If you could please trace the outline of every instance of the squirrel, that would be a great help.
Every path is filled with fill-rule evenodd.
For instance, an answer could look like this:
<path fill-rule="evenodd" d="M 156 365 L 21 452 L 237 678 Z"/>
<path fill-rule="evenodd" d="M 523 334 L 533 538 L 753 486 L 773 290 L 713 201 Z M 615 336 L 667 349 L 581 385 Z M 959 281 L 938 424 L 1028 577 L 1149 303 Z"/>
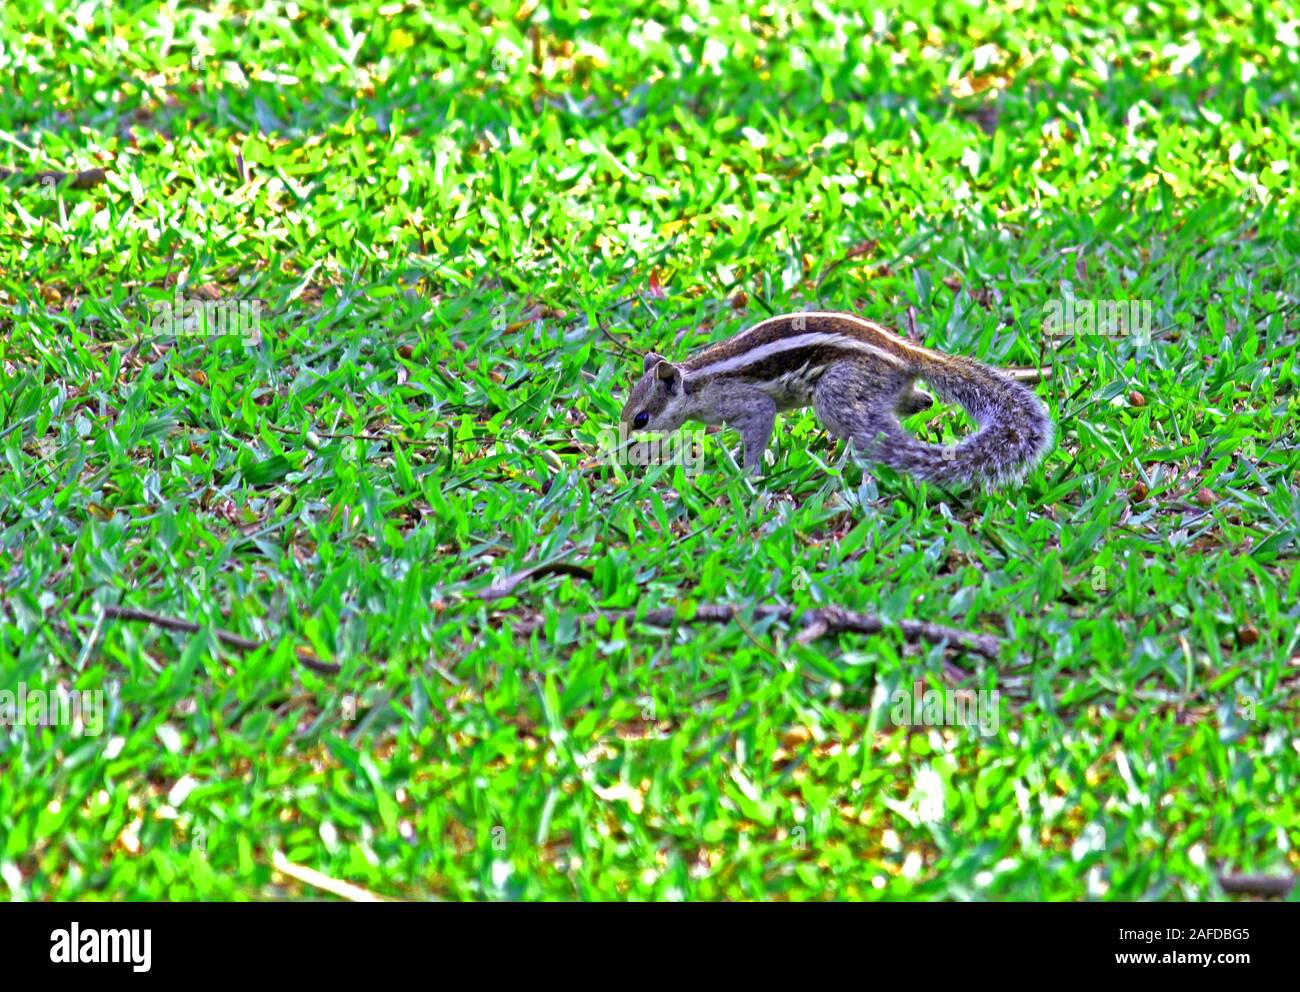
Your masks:
<path fill-rule="evenodd" d="M 1056 428 L 1041 400 L 1029 388 L 981 362 L 912 344 L 872 322 L 845 312 L 800 312 L 770 317 L 729 339 L 707 347 L 677 364 L 652 351 L 644 357 L 643 375 L 633 387 L 620 417 L 626 432 L 676 430 L 685 420 L 734 426 L 742 434 L 744 471 L 758 475 L 774 426 L 776 412 L 812 406 L 817 417 L 833 436 L 848 439 L 861 457 L 935 483 L 992 487 L 1017 482 L 1051 449 Z M 959 404 L 978 422 L 978 431 L 953 447 L 924 443 L 900 427 L 899 418 L 931 407 L 931 397 L 913 386 L 919 377 L 942 399 Z"/>

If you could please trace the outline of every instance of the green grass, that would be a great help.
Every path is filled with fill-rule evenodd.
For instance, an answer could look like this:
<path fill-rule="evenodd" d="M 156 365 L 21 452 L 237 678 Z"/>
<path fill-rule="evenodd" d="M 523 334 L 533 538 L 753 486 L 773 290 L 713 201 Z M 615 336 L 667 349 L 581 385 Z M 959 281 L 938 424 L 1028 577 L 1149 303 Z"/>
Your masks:
<path fill-rule="evenodd" d="M 1300 753 L 1297 749 L 1297 202 L 1300 138 L 1295 7 L 1287 3 L 1143 4 L 1085 17 L 1067 2 L 895 4 L 839 16 L 830 5 L 668 4 L 649 20 L 610 0 L 577 4 L 228 3 L 212 18 L 195 6 L 93 2 L 65 11 L 17 0 L 0 9 L 0 164 L 18 170 L 107 168 L 97 188 L 0 187 L 0 688 L 103 690 L 108 703 L 102 736 L 61 725 L 0 731 L 0 890 L 17 899 L 243 899 L 321 894 L 272 868 L 275 854 L 391 898 L 1218 899 L 1218 870 L 1289 872 L 1300 866 Z M 992 495 L 943 491 L 856 466 L 807 412 L 785 418 L 757 487 L 737 473 L 732 433 L 709 435 L 703 473 L 591 465 L 640 362 L 617 343 L 678 357 L 777 311 L 813 307 L 853 310 L 948 351 L 1051 372 L 1037 388 L 1059 422 L 1059 445 L 1022 487 Z M 599 609 L 829 603 L 1000 635 L 998 659 L 849 633 L 802 645 L 783 624 L 577 627 L 577 616 Z M 888 693 L 916 684 L 999 691 L 998 732 L 894 725 Z M 180 281 L 185 298 L 261 301 L 261 341 L 155 336 L 152 321 Z M 1046 337 L 1042 314 L 1063 295 L 1153 302 L 1151 335 Z M 493 600 L 484 595 L 500 577 L 552 560 L 590 566 L 593 576 L 542 575 Z M 201 623 L 195 636 L 107 618 L 109 603 Z M 934 441 L 969 429 L 961 412 L 940 407 L 908 422 Z M 217 644 L 217 626 L 267 644 L 248 653 Z M 298 651 L 342 666 L 334 677 L 305 669 Z"/>

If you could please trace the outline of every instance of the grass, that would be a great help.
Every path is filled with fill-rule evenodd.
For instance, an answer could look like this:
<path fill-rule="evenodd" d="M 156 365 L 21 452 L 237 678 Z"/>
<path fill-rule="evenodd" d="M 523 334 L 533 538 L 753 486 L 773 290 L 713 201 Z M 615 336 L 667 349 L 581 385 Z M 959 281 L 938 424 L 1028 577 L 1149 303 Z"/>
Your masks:
<path fill-rule="evenodd" d="M 59 15 L 34 0 L 13 0 L 0 11 L 0 164 L 22 171 L 106 168 L 93 189 L 10 184 L 0 194 L 0 689 L 102 691 L 103 733 L 62 725 L 0 727 L 0 883 L 13 899 L 251 899 L 321 895 L 279 867 L 285 859 L 386 897 L 472 899 L 1217 899 L 1220 870 L 1289 873 L 1300 867 L 1300 752 L 1297 748 L 1297 191 L 1300 139 L 1295 9 L 1287 3 L 1129 6 L 1087 16 L 1065 2 L 880 4 L 849 15 L 822 5 L 677 4 L 634 15 L 621 4 L 224 3 L 211 15 L 196 6 L 89 2 Z M 593 463 L 648 348 L 677 358 L 773 313 L 808 307 L 854 310 L 941 349 L 1050 373 L 1037 388 L 1059 423 L 1058 447 L 1022 487 L 991 495 L 945 491 L 856 465 L 807 412 L 784 417 L 760 483 L 740 477 L 729 432 L 707 437 L 703 472 Z M 690 624 L 698 604 L 841 606 L 1000 636 L 996 660 L 883 635 L 840 634 L 805 645 L 782 623 Z M 897 724 L 889 700 L 915 686 L 998 691 L 997 730 Z M 1066 297 L 1151 301 L 1150 334 L 1046 336 L 1045 307 Z M 259 301 L 259 339 L 156 333 L 168 300 Z M 582 613 L 674 608 L 676 629 L 622 621 L 579 627 Z M 936 442 L 969 429 L 961 411 L 936 407 L 908 424 Z M 200 624 L 195 635 L 111 618 L 118 604 Z M 492 599 L 501 577 L 552 561 L 588 567 L 591 575 L 541 574 Z M 218 627 L 265 644 L 248 652 L 218 642 Z"/>

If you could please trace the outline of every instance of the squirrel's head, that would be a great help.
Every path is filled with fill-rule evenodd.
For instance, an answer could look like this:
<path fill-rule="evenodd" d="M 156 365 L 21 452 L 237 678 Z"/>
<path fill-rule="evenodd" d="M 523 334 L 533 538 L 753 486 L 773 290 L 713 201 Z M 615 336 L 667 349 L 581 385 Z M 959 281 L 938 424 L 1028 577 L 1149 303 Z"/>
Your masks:
<path fill-rule="evenodd" d="M 686 399 L 682 370 L 651 351 L 645 356 L 642 376 L 632 389 L 621 414 L 621 420 L 630 431 L 650 430 L 671 431 L 680 426 L 686 418 Z"/>

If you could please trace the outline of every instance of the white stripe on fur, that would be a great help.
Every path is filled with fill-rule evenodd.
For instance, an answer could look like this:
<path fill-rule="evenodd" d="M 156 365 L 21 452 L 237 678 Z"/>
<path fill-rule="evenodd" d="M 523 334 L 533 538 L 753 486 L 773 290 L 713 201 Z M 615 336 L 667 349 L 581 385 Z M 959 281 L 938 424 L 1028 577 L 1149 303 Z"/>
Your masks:
<path fill-rule="evenodd" d="M 927 349 L 918 346 L 891 332 L 874 322 L 850 313 L 830 311 L 800 311 L 767 318 L 745 332 L 754 331 L 774 321 L 800 317 L 809 318 L 831 318 L 850 322 L 859 326 L 871 333 L 877 334 L 887 339 L 891 345 L 927 357 L 931 354 Z"/>
<path fill-rule="evenodd" d="M 871 354 L 899 368 L 905 367 L 903 360 L 884 349 L 845 334 L 834 332 L 810 332 L 776 340 L 723 360 L 689 371 L 687 375 L 694 378 L 721 374 L 743 368 L 789 350 L 820 345 L 827 345 Z"/>

